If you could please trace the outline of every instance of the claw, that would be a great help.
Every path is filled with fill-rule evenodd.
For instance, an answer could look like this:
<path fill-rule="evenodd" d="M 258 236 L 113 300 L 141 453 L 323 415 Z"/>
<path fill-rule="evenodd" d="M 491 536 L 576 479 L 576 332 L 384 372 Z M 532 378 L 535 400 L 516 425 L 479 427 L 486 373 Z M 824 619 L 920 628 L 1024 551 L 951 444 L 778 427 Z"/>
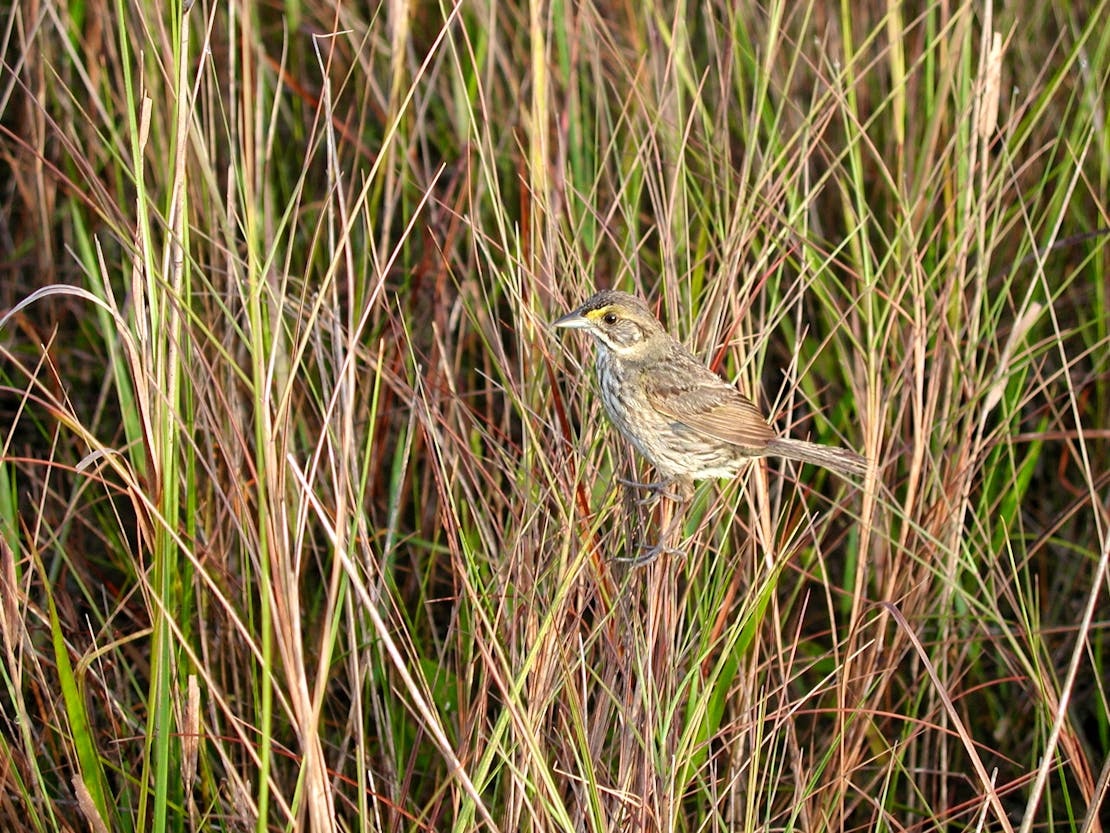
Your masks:
<path fill-rule="evenodd" d="M 671 491 L 671 487 L 675 485 L 675 479 L 670 479 L 652 483 L 645 483 L 623 478 L 617 478 L 617 482 L 626 487 L 651 493 L 638 501 L 638 505 L 648 505 L 664 498 L 676 503 L 685 500 L 681 490 Z"/>
<path fill-rule="evenodd" d="M 667 546 L 661 542 L 652 546 L 641 544 L 642 553 L 638 555 L 629 557 L 617 557 L 612 559 L 618 563 L 628 564 L 634 569 L 651 564 L 663 554 L 682 557 L 685 554 L 683 550 Z"/>

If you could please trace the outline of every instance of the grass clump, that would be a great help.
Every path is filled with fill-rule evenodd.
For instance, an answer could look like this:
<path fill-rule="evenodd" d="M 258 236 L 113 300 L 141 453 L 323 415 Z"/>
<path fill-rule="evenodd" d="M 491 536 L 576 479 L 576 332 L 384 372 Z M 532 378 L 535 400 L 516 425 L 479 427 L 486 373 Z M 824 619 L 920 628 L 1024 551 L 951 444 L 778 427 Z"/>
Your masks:
<path fill-rule="evenodd" d="M 0 825 L 20 830 L 1099 830 L 1110 747 L 1106 678 L 1110 357 L 1106 4 L 682 4 L 232 5 L 18 4 L 5 14 L 0 91 L 5 192 L 0 374 L 6 418 L 0 470 Z M 556 337 L 546 323 L 608 285 L 640 293 L 696 352 L 764 404 L 784 433 L 854 447 L 874 461 L 862 484 L 771 460 L 735 482 L 702 485 L 681 529 L 683 555 L 636 570 L 620 563 L 660 521 L 618 486 L 618 477 L 648 477 L 603 418 L 584 342 Z"/>

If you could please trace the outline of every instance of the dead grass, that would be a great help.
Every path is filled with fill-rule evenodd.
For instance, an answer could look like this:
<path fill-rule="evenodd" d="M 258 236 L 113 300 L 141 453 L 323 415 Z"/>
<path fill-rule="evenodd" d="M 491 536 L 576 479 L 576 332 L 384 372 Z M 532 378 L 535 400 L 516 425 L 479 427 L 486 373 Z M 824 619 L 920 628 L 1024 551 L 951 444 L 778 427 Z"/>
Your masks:
<path fill-rule="evenodd" d="M 1110 390 L 1106 216 L 1108 171 L 1106 4 L 847 6 L 422 5 L 259 7 L 198 3 L 186 12 L 145 6 L 18 4 L 5 15 L 0 95 L 5 187 L 0 381 L 7 418 L 0 475 L 0 821 L 11 830 L 972 830 L 1101 830 L 1110 734 L 1105 650 Z M 875 462 L 861 485 L 773 460 L 736 482 L 703 485 L 681 528 L 682 553 L 637 570 L 619 562 L 660 525 L 616 480 L 649 476 L 607 425 L 592 387 L 589 345 L 552 334 L 546 323 L 601 285 L 641 292 L 705 360 L 762 400 L 783 432 L 855 447 Z"/>

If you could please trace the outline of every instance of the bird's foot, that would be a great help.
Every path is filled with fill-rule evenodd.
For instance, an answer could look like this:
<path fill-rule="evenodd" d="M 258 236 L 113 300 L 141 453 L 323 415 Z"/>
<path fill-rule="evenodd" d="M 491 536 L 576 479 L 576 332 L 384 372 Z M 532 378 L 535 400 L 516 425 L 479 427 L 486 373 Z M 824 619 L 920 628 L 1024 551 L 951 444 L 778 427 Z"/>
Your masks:
<path fill-rule="evenodd" d="M 683 550 L 668 546 L 661 542 L 651 546 L 644 544 L 639 544 L 640 553 L 634 556 L 613 558 L 616 562 L 630 565 L 633 569 L 649 565 L 663 555 L 668 555 L 680 557 L 685 554 Z"/>
<path fill-rule="evenodd" d="M 623 478 L 617 478 L 617 482 L 628 488 L 648 492 L 649 494 L 638 500 L 639 505 L 650 505 L 664 498 L 675 502 L 683 502 L 687 496 L 682 484 L 673 478 L 652 483 L 646 483 Z"/>

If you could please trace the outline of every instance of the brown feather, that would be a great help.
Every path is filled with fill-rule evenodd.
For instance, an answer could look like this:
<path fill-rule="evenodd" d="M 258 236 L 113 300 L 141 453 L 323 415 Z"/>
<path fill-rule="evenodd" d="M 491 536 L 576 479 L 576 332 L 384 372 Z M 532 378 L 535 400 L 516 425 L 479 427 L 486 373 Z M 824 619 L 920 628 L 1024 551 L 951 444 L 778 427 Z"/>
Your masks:
<path fill-rule="evenodd" d="M 644 377 L 645 393 L 649 401 L 658 411 L 698 432 L 722 441 L 752 450 L 762 449 L 776 435 L 754 403 L 703 365 L 698 364 L 692 357 L 682 356 L 679 361 L 686 366 L 682 373 L 670 374 L 668 381 Z"/>

